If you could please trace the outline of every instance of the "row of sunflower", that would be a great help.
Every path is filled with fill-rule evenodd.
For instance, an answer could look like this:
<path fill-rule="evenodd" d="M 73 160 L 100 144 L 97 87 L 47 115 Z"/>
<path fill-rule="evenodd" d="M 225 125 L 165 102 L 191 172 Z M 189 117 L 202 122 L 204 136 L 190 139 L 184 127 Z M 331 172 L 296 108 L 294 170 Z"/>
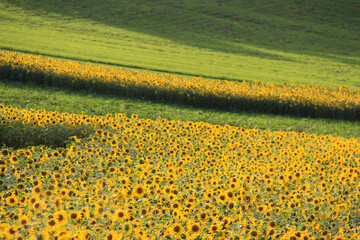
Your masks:
<path fill-rule="evenodd" d="M 88 63 L 84 64 L 71 61 L 64 61 L 8 51 L 0 51 L 0 77 L 8 80 L 30 82 L 74 89 L 84 89 L 100 93 L 111 94 L 141 99 L 146 98 L 151 100 L 180 103 L 200 107 L 206 107 L 240 111 L 246 111 L 303 116 L 356 120 L 360 119 L 360 91 L 352 90 L 345 87 L 333 87 L 329 88 L 313 85 L 309 86 L 290 84 L 277 84 L 254 82 L 246 82 L 214 80 L 204 80 L 200 77 L 190 79 L 164 74 L 154 74 L 132 70 L 131 71 L 120 68 L 99 66 Z"/>
<path fill-rule="evenodd" d="M 96 120 L 102 121 L 101 118 L 89 118 L 82 115 L 77 115 L 66 113 L 60 114 L 57 112 L 46 112 L 42 110 L 37 111 L 33 109 L 23 110 L 9 106 L 6 107 L 2 104 L 0 104 L 0 145 L 10 146 L 14 148 L 21 148 L 29 146 L 44 145 L 52 147 L 65 147 L 67 142 L 74 136 L 81 138 L 88 136 L 94 132 L 94 129 L 97 127 Z"/>
<path fill-rule="evenodd" d="M 27 111 L 7 106 L 3 106 L 9 116 L 19 118 L 26 124 L 36 122 L 71 125 L 79 122 L 86 123 L 94 129 L 93 134 L 83 138 L 76 138 L 68 147 L 52 149 L 41 146 L 15 150 L 3 147 L 0 152 L 0 239 L 235 239 L 333 239 L 360 239 L 360 143 L 358 139 L 347 139 L 331 136 L 321 136 L 292 132 L 274 132 L 228 126 L 221 126 L 198 122 L 169 121 L 160 117 L 156 120 L 138 119 L 136 115 L 129 118 L 122 114 L 101 117 L 41 111 Z"/>

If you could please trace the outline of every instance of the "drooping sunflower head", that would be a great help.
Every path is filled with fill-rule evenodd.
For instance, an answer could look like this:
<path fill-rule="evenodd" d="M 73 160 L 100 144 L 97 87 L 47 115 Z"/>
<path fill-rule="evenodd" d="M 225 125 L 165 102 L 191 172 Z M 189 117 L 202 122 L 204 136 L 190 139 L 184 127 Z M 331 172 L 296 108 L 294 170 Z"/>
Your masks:
<path fill-rule="evenodd" d="M 59 225 L 56 221 L 55 219 L 51 219 L 47 222 L 47 226 L 50 230 L 54 230 L 58 228 L 59 226 Z"/>
<path fill-rule="evenodd" d="M 79 211 L 71 211 L 69 215 L 69 219 L 72 220 L 78 221 L 81 217 L 81 212 Z"/>
<path fill-rule="evenodd" d="M 105 239 L 108 240 L 113 240 L 118 239 L 118 235 L 116 231 L 114 230 L 110 230 L 112 231 L 108 232 L 108 234 L 107 234 Z"/>
<path fill-rule="evenodd" d="M 58 211 L 54 213 L 54 220 L 58 222 L 59 225 L 63 225 L 67 222 L 68 218 L 66 211 L 62 210 L 63 211 Z"/>

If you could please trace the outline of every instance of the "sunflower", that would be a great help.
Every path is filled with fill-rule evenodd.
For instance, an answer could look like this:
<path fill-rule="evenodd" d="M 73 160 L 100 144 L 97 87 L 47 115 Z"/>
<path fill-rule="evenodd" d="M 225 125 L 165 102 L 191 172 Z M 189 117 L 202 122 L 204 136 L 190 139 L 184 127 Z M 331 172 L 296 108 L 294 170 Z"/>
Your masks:
<path fill-rule="evenodd" d="M 235 195 L 233 191 L 232 190 L 228 190 L 227 192 L 226 190 L 226 194 L 229 199 L 231 199 L 235 197 Z"/>
<path fill-rule="evenodd" d="M 76 239 L 81 240 L 93 240 L 93 237 L 90 235 L 89 230 L 85 229 L 82 229 L 78 235 L 77 237 L 79 237 Z"/>
<path fill-rule="evenodd" d="M 173 210 L 177 209 L 181 209 L 181 203 L 177 201 L 173 203 L 172 204 L 171 206 Z"/>
<path fill-rule="evenodd" d="M 41 186 L 36 186 L 33 190 L 33 195 L 38 196 L 40 196 L 42 192 L 42 190 Z"/>
<path fill-rule="evenodd" d="M 211 200 L 213 196 L 212 193 L 213 192 L 208 192 L 204 193 L 204 196 L 205 200 Z"/>
<path fill-rule="evenodd" d="M 9 150 L 7 149 L 2 149 L 2 151 L 1 152 L 3 156 L 7 156 L 9 154 Z"/>
<path fill-rule="evenodd" d="M 200 224 L 196 223 L 196 222 L 192 220 L 188 222 L 187 223 L 186 225 L 188 230 L 192 236 L 196 236 L 200 234 L 201 230 L 201 228 Z"/>
<path fill-rule="evenodd" d="M 271 228 L 275 228 L 276 227 L 276 223 L 273 221 L 272 221 L 268 223 L 268 227 Z"/>
<path fill-rule="evenodd" d="M 0 169 L 0 173 L 5 173 L 7 171 L 8 167 L 6 166 L 2 166 Z"/>
<path fill-rule="evenodd" d="M 267 206 L 263 205 L 261 205 L 257 207 L 257 209 L 259 213 L 263 213 L 267 210 Z"/>
<path fill-rule="evenodd" d="M 138 115 L 134 114 L 133 115 L 132 113 L 131 118 L 135 120 L 138 119 Z"/>
<path fill-rule="evenodd" d="M 41 200 L 33 204 L 33 206 L 34 210 L 39 212 L 39 211 L 43 210 L 45 206 L 45 202 Z"/>
<path fill-rule="evenodd" d="M 119 144 L 117 140 L 115 139 L 114 139 L 110 141 L 111 146 L 114 147 L 118 145 Z"/>
<path fill-rule="evenodd" d="M 14 164 L 18 163 L 19 161 L 18 157 L 14 155 L 13 154 L 10 158 L 11 163 Z"/>
<path fill-rule="evenodd" d="M 62 210 L 63 211 L 58 211 L 54 213 L 54 218 L 58 223 L 60 226 L 66 224 L 66 223 L 68 220 L 66 211 Z"/>
<path fill-rule="evenodd" d="M 61 207 L 62 201 L 60 197 L 56 197 L 54 202 L 55 206 L 55 207 L 58 211 Z"/>
<path fill-rule="evenodd" d="M 138 197 L 142 197 L 145 193 L 145 188 L 143 186 L 139 185 L 137 185 L 133 190 L 135 196 Z"/>
<path fill-rule="evenodd" d="M 122 204 L 123 200 L 125 199 L 127 194 L 126 191 L 123 190 L 118 192 L 116 197 L 115 204 L 118 205 Z"/>
<path fill-rule="evenodd" d="M 129 178 L 125 177 L 121 177 L 120 179 L 120 183 L 124 186 L 128 185 L 130 181 Z"/>
<path fill-rule="evenodd" d="M 107 240 L 114 240 L 118 239 L 118 235 L 116 231 L 114 230 L 110 230 L 112 231 L 108 232 L 105 238 Z"/>
<path fill-rule="evenodd" d="M 122 220 L 126 219 L 126 218 L 128 215 L 126 211 L 122 210 L 118 210 L 115 214 L 115 220 Z"/>
<path fill-rule="evenodd" d="M 18 200 L 15 196 L 11 196 L 7 198 L 6 201 L 7 205 L 12 206 L 13 206 L 17 205 L 18 201 Z"/>
<path fill-rule="evenodd" d="M 222 204 L 226 202 L 228 199 L 227 194 L 223 194 L 223 193 L 219 195 L 218 195 L 217 199 L 218 203 Z"/>
<path fill-rule="evenodd" d="M 180 225 L 182 224 L 176 223 L 174 225 L 170 227 L 169 231 L 171 235 L 178 236 L 180 236 L 182 234 L 183 230 L 182 226 Z"/>
<path fill-rule="evenodd" d="M 307 234 L 302 234 L 301 239 L 304 240 L 310 240 L 311 239 L 310 235 L 306 233 Z"/>
<path fill-rule="evenodd" d="M 337 235 L 334 237 L 334 240 L 345 240 L 345 237 Z"/>
<path fill-rule="evenodd" d="M 5 231 L 5 239 L 11 239 L 18 233 L 18 229 L 14 227 L 8 227 Z"/>
<path fill-rule="evenodd" d="M 83 217 L 84 218 L 90 218 L 90 212 L 89 207 L 85 206 L 87 207 L 83 207 L 81 210 L 81 214 Z"/>
<path fill-rule="evenodd" d="M 54 219 L 50 219 L 47 223 L 47 225 L 50 230 L 54 230 L 58 228 L 59 226 L 59 225 Z"/>
<path fill-rule="evenodd" d="M 174 194 L 172 193 L 168 195 L 169 200 L 172 202 L 177 200 L 177 196 Z"/>
<path fill-rule="evenodd" d="M 256 237 L 258 235 L 257 231 L 254 230 L 250 232 L 250 234 L 252 237 Z"/>
<path fill-rule="evenodd" d="M 19 218 L 19 223 L 24 226 L 25 225 L 29 225 L 30 223 L 30 218 L 26 215 L 24 215 Z"/>
<path fill-rule="evenodd" d="M 176 209 L 172 211 L 172 214 L 175 219 L 180 219 L 182 216 L 182 214 L 180 210 L 178 209 Z"/>
<path fill-rule="evenodd" d="M 172 190 L 173 189 L 169 186 L 165 187 L 163 191 L 165 195 L 166 194 L 168 194 L 166 195 L 171 194 Z"/>
<path fill-rule="evenodd" d="M 149 153 L 154 153 L 155 152 L 155 148 L 151 146 L 149 147 L 147 147 L 146 151 Z"/>
<path fill-rule="evenodd" d="M 66 240 L 70 239 L 70 238 L 72 234 L 73 233 L 69 231 L 69 230 L 64 227 L 57 229 L 55 235 L 55 239 L 60 240 Z"/>
<path fill-rule="evenodd" d="M 233 210 L 236 206 L 236 202 L 235 201 L 231 201 L 230 203 L 229 201 L 228 208 L 229 210 Z"/>
<path fill-rule="evenodd" d="M 210 227 L 209 229 L 210 233 L 215 233 L 219 231 L 220 231 L 220 224 L 216 222 L 214 222 Z"/>
<path fill-rule="evenodd" d="M 46 198 L 50 198 L 53 194 L 53 192 L 49 190 L 47 190 L 47 192 L 46 190 L 44 194 Z"/>
<path fill-rule="evenodd" d="M 72 211 L 71 213 L 70 211 L 69 218 L 71 220 L 73 220 L 78 221 L 81 217 L 81 212 L 79 211 Z"/>
<path fill-rule="evenodd" d="M 95 216 L 96 217 L 100 217 L 100 216 L 104 211 L 104 210 L 101 205 L 96 205 L 95 208 L 95 212 L 94 210 Z"/>
<path fill-rule="evenodd" d="M 29 199 L 28 200 L 29 205 L 30 204 L 34 204 L 39 201 L 40 201 L 40 198 L 36 196 L 34 196 Z"/>

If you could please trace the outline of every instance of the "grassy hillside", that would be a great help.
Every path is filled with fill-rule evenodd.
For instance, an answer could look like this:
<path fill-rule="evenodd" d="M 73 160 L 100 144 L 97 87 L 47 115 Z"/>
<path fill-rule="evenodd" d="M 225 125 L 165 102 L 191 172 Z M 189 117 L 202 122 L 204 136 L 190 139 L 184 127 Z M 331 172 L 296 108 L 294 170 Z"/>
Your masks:
<path fill-rule="evenodd" d="M 237 0 L 77 0 L 0 0 L 0 217 L 0 239 L 168 239 L 360 239 L 360 40 L 360 5 L 358 0 L 333 1 Z M 158 71 L 172 74 L 149 74 Z M 55 58 L 78 60 L 61 61 Z M 121 65 L 121 69 L 108 66 Z"/>
<path fill-rule="evenodd" d="M 338 1 L 323 0 L 319 1 L 214 1 L 177 1 L 173 0 L 159 1 L 117 1 L 113 0 L 89 1 L 1 0 L 0 5 L 0 48 L 9 49 L 96 62 L 115 64 L 154 70 L 224 79 L 265 81 L 272 82 L 287 82 L 292 81 L 303 84 L 346 85 L 354 89 L 360 89 L 360 63 L 359 34 L 360 29 L 359 6 L 356 0 Z"/>

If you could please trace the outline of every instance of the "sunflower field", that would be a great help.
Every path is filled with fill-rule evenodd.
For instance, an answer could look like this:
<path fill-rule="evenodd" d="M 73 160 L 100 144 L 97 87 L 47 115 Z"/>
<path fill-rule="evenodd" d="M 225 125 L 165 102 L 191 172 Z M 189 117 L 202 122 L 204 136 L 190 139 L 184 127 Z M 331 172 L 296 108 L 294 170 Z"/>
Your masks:
<path fill-rule="evenodd" d="M 25 132 L 16 139 L 28 143 L 30 147 L 14 149 L 7 147 L 0 148 L 0 239 L 226 239 L 287 239 L 291 240 L 330 239 L 360 239 L 360 143 L 358 139 L 345 139 L 333 136 L 321 136 L 302 133 L 267 131 L 228 126 L 221 126 L 200 122 L 169 121 L 160 117 L 156 120 L 140 119 L 135 114 L 128 118 L 123 114 L 100 116 L 93 116 L 19 109 L 15 107 L 0 105 L 1 135 L 5 140 L 11 137 L 11 131 Z M 60 133 L 64 138 L 73 134 L 72 141 L 60 148 L 50 148 L 43 145 L 34 146 L 40 138 L 46 141 L 57 137 L 48 135 Z M 32 128 L 43 129 L 44 135 L 28 134 Z M 68 74 L 74 74 L 73 69 L 69 67 Z"/>
<path fill-rule="evenodd" d="M 99 93 L 111 94 L 128 97 L 174 103 L 178 103 L 197 107 L 214 108 L 235 111 L 246 111 L 262 113 L 280 114 L 307 117 L 316 117 L 336 119 L 360 120 L 360 91 L 350 89 L 346 87 L 335 86 L 328 88 L 315 85 L 275 84 L 260 82 L 245 82 L 218 80 L 205 80 L 200 77 L 189 79 L 167 74 L 154 74 L 132 70 L 126 70 L 121 68 L 105 66 L 98 66 L 90 63 L 82 64 L 78 62 L 57 60 L 52 58 L 7 51 L 0 51 L 0 77 L 9 81 L 32 82 L 36 84 L 43 84 L 77 90 L 86 90 Z"/>

